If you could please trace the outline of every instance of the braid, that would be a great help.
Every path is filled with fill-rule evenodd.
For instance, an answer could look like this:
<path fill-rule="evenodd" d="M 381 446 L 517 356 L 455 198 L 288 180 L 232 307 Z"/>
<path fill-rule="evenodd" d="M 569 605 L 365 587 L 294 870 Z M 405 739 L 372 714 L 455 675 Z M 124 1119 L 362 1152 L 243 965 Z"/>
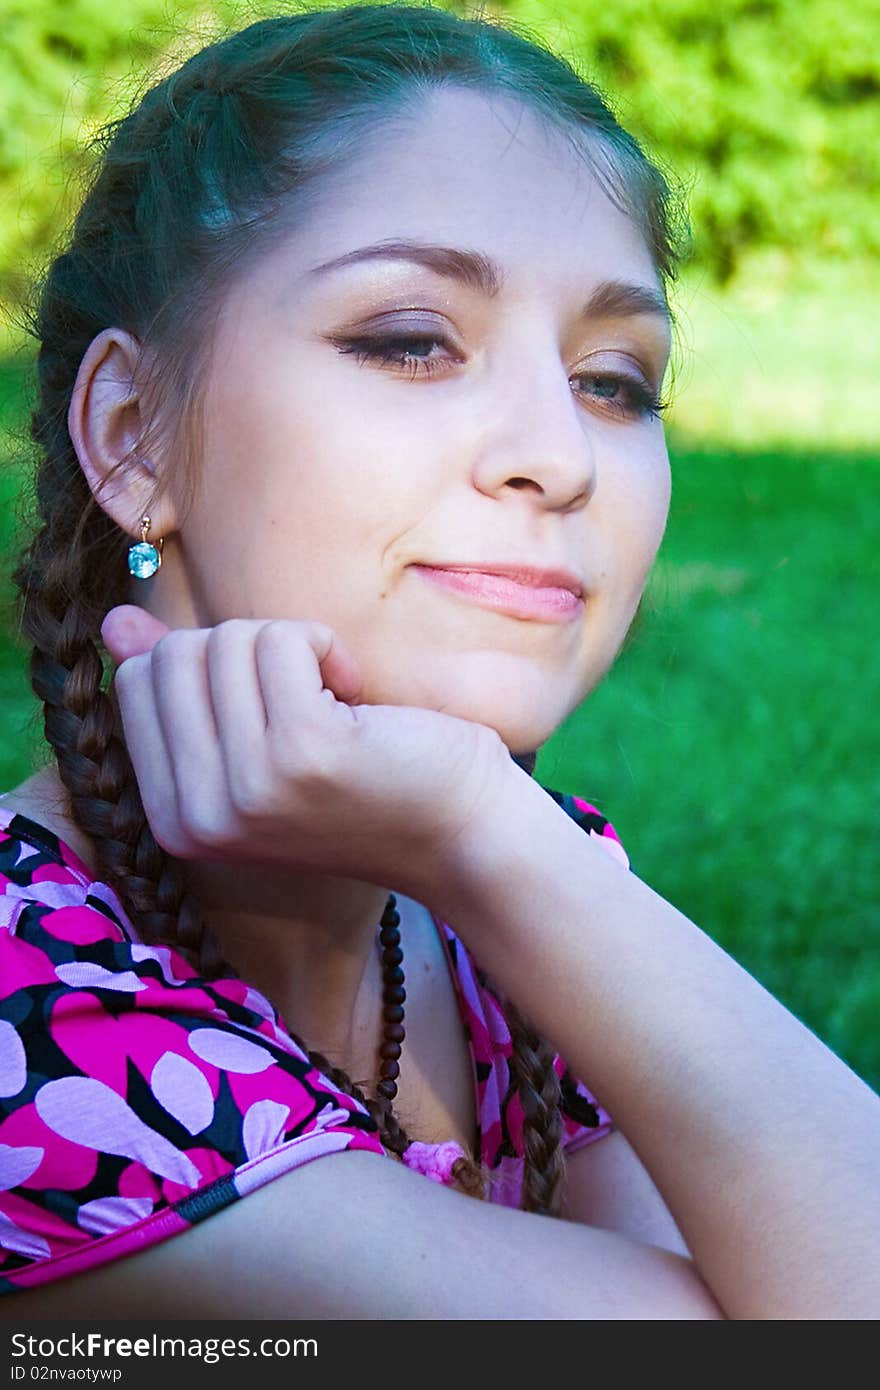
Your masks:
<path fill-rule="evenodd" d="M 510 1062 L 510 1094 L 517 1093 L 523 1110 L 523 1127 L 522 1138 L 524 1165 L 521 1210 L 558 1216 L 564 1198 L 565 1162 L 562 1146 L 563 1129 L 561 1083 L 555 1066 L 556 1056 L 554 1048 L 537 1034 L 513 1002 L 495 987 L 483 970 L 476 968 L 476 975 L 482 986 L 504 1002 L 504 1015 L 508 1023 L 512 1046 Z"/>
<path fill-rule="evenodd" d="M 51 633 L 34 644 L 31 659 L 31 685 L 44 706 L 44 732 L 55 753 L 60 777 L 68 792 L 72 817 L 94 844 L 98 871 L 115 889 L 147 942 L 175 945 L 202 976 L 209 979 L 230 971 L 223 967 L 216 940 L 202 923 L 194 897 L 185 891 L 184 865 L 167 854 L 155 841 L 145 816 L 135 775 L 125 746 L 115 700 L 101 689 L 102 661 L 82 603 L 74 599 L 60 620 L 53 613 L 53 595 L 31 590 L 26 597 L 22 627 L 29 635 Z M 19 568 L 17 583 L 26 578 Z"/>
<path fill-rule="evenodd" d="M 523 1145 L 525 1162 L 521 1206 L 523 1210 L 553 1215 L 559 1214 L 564 1194 L 565 1161 L 561 1143 L 563 1131 L 560 1082 L 555 1066 L 555 1049 L 539 1036 L 511 1002 L 507 1001 L 505 1011 L 510 1027 L 513 1049 L 511 1068 L 524 1114 Z"/>
<path fill-rule="evenodd" d="M 511 1071 L 524 1114 L 523 1143 L 525 1162 L 521 1207 L 525 1210 L 555 1215 L 560 1211 L 564 1195 L 565 1163 L 561 1142 L 563 1131 L 561 1104 L 561 1083 L 555 1065 L 556 1051 L 538 1035 L 513 1003 L 508 998 L 504 1010 L 510 1027 L 512 1046 Z M 514 756 L 514 761 L 530 776 L 534 775 L 537 755 L 534 751 Z"/>
<path fill-rule="evenodd" d="M 93 842 L 99 872 L 110 882 L 147 940 L 176 945 L 200 974 L 213 979 L 222 969 L 217 943 L 202 925 L 194 899 L 185 893 L 184 866 L 158 847 L 146 820 L 134 772 L 126 747 L 115 697 L 103 688 L 104 664 L 98 647 L 101 618 L 108 607 L 124 601 L 122 545 L 126 540 L 93 502 L 67 432 L 56 425 L 74 384 L 60 372 L 63 357 L 44 348 L 39 364 L 41 400 L 32 420 L 32 435 L 45 449 L 45 461 L 38 477 L 37 504 L 42 525 L 21 557 L 13 578 L 19 590 L 20 627 L 33 644 L 30 662 L 31 686 L 43 705 L 45 738 L 54 751 L 61 781 L 69 793 L 71 816 Z M 70 517 L 76 515 L 79 501 L 80 519 L 71 536 Z"/>
<path fill-rule="evenodd" d="M 91 499 L 67 431 L 53 430 L 50 423 L 62 413 L 52 397 L 69 400 L 72 386 L 59 371 L 60 355 L 51 356 L 45 347 L 40 360 L 41 403 L 32 420 L 32 435 L 46 450 L 36 493 L 42 526 L 20 559 L 13 578 L 20 592 L 21 629 L 33 642 L 30 666 L 32 688 L 44 706 L 44 730 L 69 796 L 72 817 L 93 843 L 99 873 L 113 886 L 146 941 L 167 943 L 180 951 L 204 979 L 235 973 L 223 959 L 216 938 L 203 923 L 195 896 L 185 890 L 185 865 L 160 848 L 150 829 L 127 748 L 114 691 L 103 689 L 104 665 L 98 646 L 102 613 L 125 599 L 124 581 L 112 577 L 123 574 L 123 547 L 127 542 Z M 384 1147 L 401 1158 L 411 1141 L 388 1105 L 370 1098 L 343 1071 L 296 1038 L 312 1064 L 340 1090 L 359 1101 L 375 1121 Z M 472 1159 L 458 1159 L 451 1172 L 457 1187 L 468 1195 L 484 1197 L 485 1179 L 481 1166 Z M 66 530 L 79 491 L 82 520 L 72 541 Z M 92 551 L 99 557 L 100 582 L 90 584 L 86 559 Z M 42 370 L 47 359 L 53 361 L 54 371 Z M 90 598 L 97 587 L 101 601 Z"/>

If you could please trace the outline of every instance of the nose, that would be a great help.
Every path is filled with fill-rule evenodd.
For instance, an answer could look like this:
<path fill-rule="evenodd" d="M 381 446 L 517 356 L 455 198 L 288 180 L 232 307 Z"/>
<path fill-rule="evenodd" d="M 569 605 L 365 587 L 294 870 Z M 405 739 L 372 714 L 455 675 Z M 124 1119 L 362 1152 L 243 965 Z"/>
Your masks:
<path fill-rule="evenodd" d="M 596 441 L 587 412 L 574 396 L 567 372 L 558 352 L 550 344 L 537 345 L 534 340 L 499 355 L 487 378 L 489 400 L 480 414 L 490 422 L 484 429 L 473 472 L 475 486 L 492 495 L 506 488 L 534 493 L 537 502 L 546 510 L 569 511 L 587 505 L 597 485 Z"/>

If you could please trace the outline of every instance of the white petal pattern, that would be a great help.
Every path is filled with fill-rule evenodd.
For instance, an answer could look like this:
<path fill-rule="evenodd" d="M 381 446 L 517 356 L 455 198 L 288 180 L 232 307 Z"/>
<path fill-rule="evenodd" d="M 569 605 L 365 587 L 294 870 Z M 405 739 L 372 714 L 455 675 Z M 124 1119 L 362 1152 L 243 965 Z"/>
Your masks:
<path fill-rule="evenodd" d="M 289 1107 L 272 1100 L 267 1099 L 253 1103 L 244 1115 L 242 1131 L 244 1143 L 248 1159 L 252 1159 L 278 1146 L 284 1138 L 284 1128 L 290 1113 Z"/>
<path fill-rule="evenodd" d="M 47 1083 L 36 1093 L 35 1106 L 43 1122 L 63 1138 L 96 1150 L 131 1158 L 160 1176 L 193 1188 L 201 1180 L 198 1169 L 188 1156 L 143 1122 L 117 1093 L 97 1079 L 88 1077 L 66 1077 Z"/>
<path fill-rule="evenodd" d="M 200 1059 L 221 1069 L 240 1074 L 257 1074 L 275 1064 L 274 1059 L 263 1047 L 230 1031 L 207 1027 L 194 1030 L 189 1034 L 188 1042 L 191 1049 Z"/>
<path fill-rule="evenodd" d="M 16 1147 L 0 1144 L 0 1190 L 9 1190 L 23 1183 L 36 1171 L 43 1159 L 45 1150 L 39 1146 L 24 1146 Z"/>
<path fill-rule="evenodd" d="M 132 1225 L 150 1215 L 153 1209 L 153 1202 L 148 1198 L 103 1197 L 81 1204 L 77 1216 L 77 1222 L 81 1229 L 85 1230 L 96 1236 L 103 1236 Z"/>
<path fill-rule="evenodd" d="M 7 1098 L 16 1096 L 24 1087 L 27 1077 L 26 1053 L 20 1037 L 16 1029 L 7 1020 L 0 1020 L 0 1097 Z"/>
<path fill-rule="evenodd" d="M 208 1080 L 195 1064 L 176 1053 L 166 1052 L 160 1057 L 152 1071 L 150 1082 L 153 1093 L 160 1105 L 194 1136 L 209 1126 L 214 1116 L 214 1098 Z"/>
<path fill-rule="evenodd" d="M 139 992 L 147 988 L 147 984 L 131 971 L 112 972 L 93 962 L 75 961 L 56 966 L 56 974 L 62 982 L 73 987 L 86 988 L 99 988 L 128 993 Z"/>
<path fill-rule="evenodd" d="M 4 1213 L 0 1212 L 0 1246 L 22 1256 L 33 1259 L 47 1258 L 51 1252 L 48 1243 L 40 1236 L 22 1229 Z"/>

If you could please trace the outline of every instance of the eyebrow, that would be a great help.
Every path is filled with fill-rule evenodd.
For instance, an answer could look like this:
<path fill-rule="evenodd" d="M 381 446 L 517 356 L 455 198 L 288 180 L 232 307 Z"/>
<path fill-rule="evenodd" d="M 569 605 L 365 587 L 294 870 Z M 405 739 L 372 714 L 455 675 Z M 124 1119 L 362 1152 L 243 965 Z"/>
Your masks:
<path fill-rule="evenodd" d="M 314 267 L 307 272 L 308 277 L 315 277 L 346 266 L 375 259 L 389 259 L 420 264 L 442 276 L 457 281 L 489 298 L 496 298 L 506 281 L 506 275 L 492 258 L 477 251 L 409 240 L 387 240 L 353 250 Z M 582 310 L 582 317 L 619 318 L 648 314 L 662 317 L 667 323 L 671 323 L 671 313 L 663 291 L 650 286 L 609 279 L 595 287 Z"/>

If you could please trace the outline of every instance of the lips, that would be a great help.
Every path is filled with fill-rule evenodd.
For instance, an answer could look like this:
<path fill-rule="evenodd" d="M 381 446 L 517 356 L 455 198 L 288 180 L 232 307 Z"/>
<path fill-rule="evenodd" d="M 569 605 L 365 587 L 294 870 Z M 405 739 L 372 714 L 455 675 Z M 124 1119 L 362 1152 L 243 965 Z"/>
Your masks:
<path fill-rule="evenodd" d="M 582 586 L 577 578 L 567 571 L 527 568 L 515 566 L 485 568 L 476 566 L 431 566 L 413 565 L 414 570 L 451 597 L 480 605 L 514 618 L 551 623 L 564 623 L 580 616 L 583 609 Z"/>
<path fill-rule="evenodd" d="M 447 572 L 477 573 L 504 577 L 526 587 L 541 589 L 567 589 L 578 598 L 583 597 L 584 585 L 578 576 L 572 571 L 556 567 L 539 567 L 511 562 L 487 563 L 461 563 L 426 567 Z"/>

